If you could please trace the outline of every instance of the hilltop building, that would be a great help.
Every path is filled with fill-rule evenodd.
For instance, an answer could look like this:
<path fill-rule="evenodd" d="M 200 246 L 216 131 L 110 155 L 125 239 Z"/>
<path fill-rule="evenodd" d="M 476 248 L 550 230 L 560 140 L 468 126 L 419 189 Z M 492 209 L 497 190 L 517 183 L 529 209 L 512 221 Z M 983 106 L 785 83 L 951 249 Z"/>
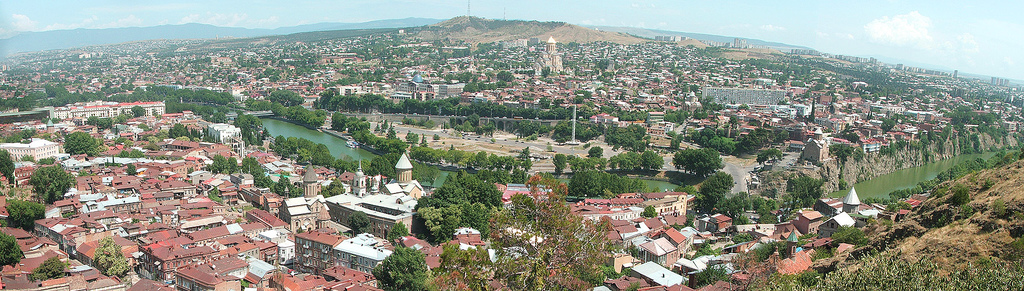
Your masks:
<path fill-rule="evenodd" d="M 801 155 L 801 159 L 809 161 L 818 164 L 829 159 L 829 146 L 830 142 L 826 139 L 820 127 L 814 132 L 813 138 L 809 138 L 805 143 L 804 149 Z"/>
<path fill-rule="evenodd" d="M 549 68 L 553 72 L 561 72 L 563 69 L 561 57 L 561 54 L 557 52 L 557 41 L 553 37 L 549 37 L 545 51 L 541 52 L 534 67 L 535 71 L 535 74 L 540 75 L 544 68 Z"/>

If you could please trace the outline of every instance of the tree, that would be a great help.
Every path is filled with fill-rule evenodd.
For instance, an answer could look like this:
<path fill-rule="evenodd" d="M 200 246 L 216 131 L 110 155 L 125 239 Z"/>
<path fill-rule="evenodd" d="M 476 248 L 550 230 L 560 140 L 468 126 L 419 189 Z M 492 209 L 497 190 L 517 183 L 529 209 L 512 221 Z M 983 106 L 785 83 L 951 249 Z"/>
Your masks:
<path fill-rule="evenodd" d="M 855 245 L 860 246 L 868 244 L 868 239 L 865 235 L 863 231 L 855 227 L 847 226 L 841 226 L 831 236 L 834 242 L 841 243 L 846 243 Z"/>
<path fill-rule="evenodd" d="M 5 150 L 0 150 L 0 176 L 5 177 L 8 182 L 13 184 L 14 180 L 14 172 L 15 166 L 10 153 Z"/>
<path fill-rule="evenodd" d="M 646 206 L 641 214 L 643 217 L 650 218 L 656 217 L 658 213 L 654 207 L 650 205 L 649 205 L 647 206 Z"/>
<path fill-rule="evenodd" d="M 23 258 L 23 254 L 16 240 L 13 236 L 4 233 L 0 233 L 0 266 L 4 266 L 11 265 L 18 263 Z"/>
<path fill-rule="evenodd" d="M 353 234 L 357 234 L 366 233 L 371 231 L 369 219 L 365 213 L 361 211 L 356 211 L 351 214 L 348 219 L 348 227 L 353 230 Z"/>
<path fill-rule="evenodd" d="M 50 166 L 37 169 L 32 175 L 30 179 L 30 183 L 34 188 L 37 197 L 47 204 L 50 204 L 58 200 L 64 199 L 64 195 L 75 183 L 75 178 L 70 174 L 65 171 L 59 166 Z"/>
<path fill-rule="evenodd" d="M 735 235 L 731 240 L 735 243 L 739 243 L 751 241 L 754 239 L 752 235 L 748 233 L 742 233 Z"/>
<path fill-rule="evenodd" d="M 86 154 L 90 156 L 94 156 L 98 154 L 98 149 L 99 143 L 91 136 L 87 133 L 83 132 L 73 132 L 65 137 L 64 149 L 66 153 L 73 155 Z"/>
<path fill-rule="evenodd" d="M 806 176 L 801 176 L 787 181 L 787 190 L 789 192 L 788 199 L 790 204 L 790 208 L 799 208 L 812 206 L 815 200 L 819 199 L 823 193 L 822 187 L 824 182 L 822 180 L 816 179 Z"/>
<path fill-rule="evenodd" d="M 762 151 L 758 153 L 756 160 L 759 164 L 763 164 L 768 161 L 774 161 L 782 158 L 783 154 L 779 149 L 771 148 Z"/>
<path fill-rule="evenodd" d="M 603 150 L 601 147 L 596 146 L 592 147 L 588 150 L 588 157 L 591 158 L 601 158 L 603 154 Z"/>
<path fill-rule="evenodd" d="M 123 255 L 121 246 L 117 245 L 111 237 L 108 237 L 101 240 L 95 252 L 94 262 L 96 267 L 103 272 L 103 275 L 120 277 L 122 278 L 131 270 L 127 260 Z"/>
<path fill-rule="evenodd" d="M 42 204 L 30 201 L 14 200 L 9 200 L 6 209 L 9 216 L 8 221 L 12 227 L 21 228 L 27 231 L 32 231 L 36 220 L 45 218 L 45 208 Z"/>
<path fill-rule="evenodd" d="M 659 155 L 653 151 L 648 150 L 643 152 L 640 157 L 641 168 L 648 170 L 660 170 L 664 163 L 664 159 Z"/>
<path fill-rule="evenodd" d="M 605 236 L 608 226 L 600 222 L 588 220 L 573 213 L 564 200 L 567 190 L 566 186 L 553 179 L 535 176 L 530 178 L 527 184 L 532 190 L 531 195 L 515 195 L 509 205 L 497 213 L 491 221 L 491 234 L 492 248 L 495 252 L 493 265 L 493 278 L 511 290 L 553 290 L 558 289 L 587 290 L 604 279 L 593 275 L 602 273 L 599 267 L 611 251 L 612 245 Z M 540 189 L 550 190 L 545 194 Z M 459 266 L 454 266 L 453 270 L 459 270 Z M 542 198 L 536 200 L 530 196 Z"/>
<path fill-rule="evenodd" d="M 131 175 L 133 176 L 137 174 L 137 169 L 135 165 L 133 164 L 128 164 L 126 168 L 126 173 L 127 175 Z"/>
<path fill-rule="evenodd" d="M 385 290 L 408 290 L 412 291 L 427 290 L 430 276 L 425 260 L 424 254 L 417 250 L 405 247 L 397 247 L 396 250 L 377 266 L 373 269 L 372 273 L 377 280 L 378 287 Z"/>
<path fill-rule="evenodd" d="M 702 213 L 710 213 L 714 210 L 716 205 L 724 198 L 726 194 L 730 192 L 734 183 L 733 177 L 725 172 L 718 172 L 708 178 L 702 183 L 696 198 L 695 201 L 695 208 Z"/>
<path fill-rule="evenodd" d="M 47 259 L 38 267 L 32 271 L 29 277 L 32 280 L 46 280 L 65 277 L 66 275 L 67 263 L 62 262 L 56 255 Z"/>
<path fill-rule="evenodd" d="M 407 226 L 403 222 L 399 221 L 392 226 L 386 237 L 388 241 L 394 242 L 397 239 L 407 236 L 409 236 L 409 232 Z"/>
<path fill-rule="evenodd" d="M 555 174 L 557 175 L 561 175 L 564 171 L 565 168 L 567 164 L 567 156 L 563 154 L 555 154 L 554 159 L 553 157 L 553 162 L 555 169 Z"/>
<path fill-rule="evenodd" d="M 678 168 L 682 169 L 700 177 L 705 177 L 725 167 L 724 166 L 721 157 L 716 150 L 708 148 L 702 149 L 688 149 L 677 152 L 673 159 L 673 164 Z"/>
<path fill-rule="evenodd" d="M 131 111 L 134 117 L 138 117 L 145 116 L 146 114 L 146 110 L 140 106 L 133 106 L 131 109 Z"/>

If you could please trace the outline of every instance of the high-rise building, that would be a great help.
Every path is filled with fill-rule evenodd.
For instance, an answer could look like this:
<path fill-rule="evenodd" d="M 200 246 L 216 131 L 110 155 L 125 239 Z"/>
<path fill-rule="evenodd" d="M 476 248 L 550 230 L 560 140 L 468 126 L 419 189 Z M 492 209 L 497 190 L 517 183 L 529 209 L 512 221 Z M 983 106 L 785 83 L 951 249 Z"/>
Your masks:
<path fill-rule="evenodd" d="M 785 100 L 786 94 L 786 90 L 760 89 L 732 88 L 708 87 L 703 87 L 703 96 L 710 98 L 716 103 L 725 104 L 771 105 L 776 105 Z"/>

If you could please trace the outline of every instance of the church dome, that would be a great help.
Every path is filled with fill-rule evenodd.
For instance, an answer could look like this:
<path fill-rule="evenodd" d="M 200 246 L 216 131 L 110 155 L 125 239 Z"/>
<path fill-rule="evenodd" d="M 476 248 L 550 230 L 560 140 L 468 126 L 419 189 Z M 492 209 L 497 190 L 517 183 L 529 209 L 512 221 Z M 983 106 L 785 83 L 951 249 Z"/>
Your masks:
<path fill-rule="evenodd" d="M 397 163 L 395 167 L 399 170 L 406 169 L 410 170 L 414 168 L 413 167 L 409 159 L 405 153 L 403 153 L 400 159 Z"/>

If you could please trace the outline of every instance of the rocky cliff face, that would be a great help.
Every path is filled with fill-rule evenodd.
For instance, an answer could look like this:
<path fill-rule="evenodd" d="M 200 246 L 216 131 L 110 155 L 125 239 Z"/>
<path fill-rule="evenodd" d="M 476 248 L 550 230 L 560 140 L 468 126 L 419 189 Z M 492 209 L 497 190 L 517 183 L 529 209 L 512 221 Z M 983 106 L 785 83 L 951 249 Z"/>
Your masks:
<path fill-rule="evenodd" d="M 874 153 L 865 155 L 863 159 L 857 160 L 851 157 L 845 163 L 841 163 L 837 158 L 825 163 L 815 170 L 807 169 L 798 169 L 784 173 L 773 173 L 767 172 L 762 175 L 761 193 L 785 193 L 786 182 L 789 178 L 803 175 L 825 180 L 823 187 L 824 193 L 829 193 L 840 190 L 840 181 L 844 180 L 849 185 L 900 170 L 924 165 L 928 163 L 953 158 L 963 153 L 960 141 L 956 139 L 950 139 L 943 143 L 933 143 L 925 150 L 909 149 L 899 150 L 891 154 L 884 154 Z M 982 149 L 991 150 L 1017 146 L 1019 142 L 1014 138 L 1009 136 L 999 137 L 992 137 L 986 134 L 980 134 L 978 140 Z"/>

